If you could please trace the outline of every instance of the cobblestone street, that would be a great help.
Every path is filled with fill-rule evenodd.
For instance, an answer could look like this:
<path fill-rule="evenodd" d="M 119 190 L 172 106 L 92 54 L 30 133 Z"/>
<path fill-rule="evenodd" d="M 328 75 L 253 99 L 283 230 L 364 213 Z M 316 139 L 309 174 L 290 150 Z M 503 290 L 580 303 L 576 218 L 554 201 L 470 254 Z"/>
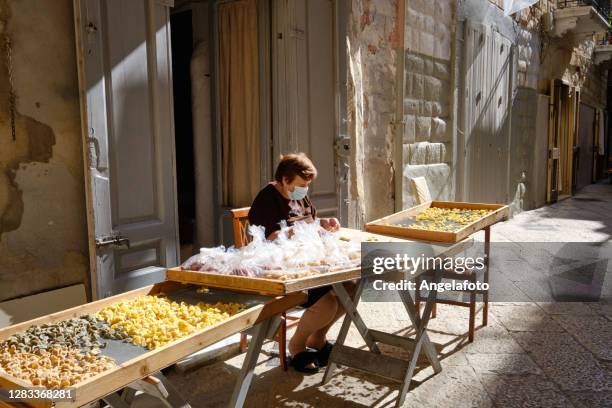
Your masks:
<path fill-rule="evenodd" d="M 477 318 L 477 329 L 474 344 L 467 343 L 468 309 L 444 305 L 439 305 L 438 316 L 429 324 L 430 334 L 441 355 L 443 371 L 437 375 L 426 365 L 421 366 L 404 406 L 417 407 L 612 407 L 612 304 L 608 298 L 599 302 L 582 303 L 518 302 L 492 303 L 488 327 L 480 327 L 481 313 Z M 322 373 L 305 377 L 292 370 L 283 372 L 276 357 L 261 355 L 247 403 L 251 407 L 289 406 L 312 407 L 380 407 L 393 406 L 397 392 L 397 384 L 351 370 L 339 370 L 328 384 L 321 386 Z M 587 187 L 573 198 L 551 206 L 519 214 L 509 221 L 493 227 L 493 239 L 503 241 L 544 241 L 548 236 L 563 241 L 607 241 L 612 233 L 612 185 L 599 184 Z M 167 375 L 195 407 L 224 407 L 231 394 L 233 381 L 244 358 L 243 354 L 224 362 L 219 362 L 184 374 L 172 371 Z M 410 323 L 400 303 L 364 303 L 358 307 L 372 327 L 395 333 L 405 333 Z M 351 345 L 362 345 L 358 333 L 352 328 L 348 338 Z M 387 347 L 382 352 L 397 355 L 401 351 Z M 152 401 L 142 399 L 142 406 L 151 406 Z M 340 327 L 336 323 L 332 337 Z M 266 350 L 271 351 L 273 345 L 269 343 Z"/>

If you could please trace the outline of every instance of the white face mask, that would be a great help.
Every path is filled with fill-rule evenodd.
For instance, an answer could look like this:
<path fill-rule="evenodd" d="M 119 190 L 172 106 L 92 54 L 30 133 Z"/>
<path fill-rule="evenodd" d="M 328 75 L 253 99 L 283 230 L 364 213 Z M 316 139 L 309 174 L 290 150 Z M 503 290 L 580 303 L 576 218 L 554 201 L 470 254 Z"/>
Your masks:
<path fill-rule="evenodd" d="M 288 191 L 288 195 L 291 200 L 300 200 L 306 197 L 308 191 L 308 187 L 302 187 L 296 186 L 293 191 Z"/>

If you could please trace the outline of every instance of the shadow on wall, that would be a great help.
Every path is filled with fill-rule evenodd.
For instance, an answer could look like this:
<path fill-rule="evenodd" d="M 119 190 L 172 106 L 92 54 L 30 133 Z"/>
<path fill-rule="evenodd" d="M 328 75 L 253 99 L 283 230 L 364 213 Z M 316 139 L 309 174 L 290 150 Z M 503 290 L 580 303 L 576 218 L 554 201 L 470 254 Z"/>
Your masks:
<path fill-rule="evenodd" d="M 48 162 L 52 155 L 52 147 L 55 143 L 55 137 L 51 127 L 19 113 L 15 101 L 3 96 L 0 100 L 0 152 L 0 241 L 4 232 L 12 231 L 18 229 L 21 223 L 24 207 L 21 192 L 15 181 L 16 172 L 21 163 L 40 162 Z M 13 45 L 7 28 L 9 13 L 6 1 L 0 1 L 0 32 L 1 40 L 0 67 L 0 95 L 11 95 L 14 91 L 8 73 L 13 70 L 12 63 L 8 57 L 12 52 Z"/>

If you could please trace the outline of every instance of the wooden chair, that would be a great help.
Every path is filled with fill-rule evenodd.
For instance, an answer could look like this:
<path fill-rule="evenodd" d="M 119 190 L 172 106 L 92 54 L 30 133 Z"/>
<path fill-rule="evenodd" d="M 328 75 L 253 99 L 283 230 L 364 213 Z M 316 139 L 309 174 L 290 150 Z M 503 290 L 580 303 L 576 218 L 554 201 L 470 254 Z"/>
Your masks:
<path fill-rule="evenodd" d="M 239 248 L 248 244 L 251 240 L 248 230 L 249 225 L 248 216 L 250 206 L 231 210 L 234 241 L 234 247 Z M 288 369 L 288 365 L 286 349 L 287 330 L 295 326 L 299 323 L 299 317 L 287 315 L 284 311 L 281 318 L 281 324 L 274 340 L 278 343 L 279 353 L 279 358 L 282 366 L 285 371 Z M 247 335 L 241 332 L 240 343 L 240 349 L 243 353 L 247 348 Z"/>
<path fill-rule="evenodd" d="M 437 314 L 437 304 L 447 304 L 465 307 L 469 307 L 469 323 L 468 338 L 469 342 L 473 342 L 475 330 L 476 298 L 478 291 L 467 291 L 471 294 L 469 302 L 463 302 L 452 300 L 437 299 L 432 308 L 432 318 L 435 318 Z M 418 205 L 432 200 L 431 195 L 424 177 L 411 178 L 413 188 L 415 192 L 417 206 Z M 477 276 L 473 269 L 460 273 L 454 270 L 444 270 L 442 273 L 442 279 L 461 280 L 467 280 L 476 284 Z M 415 303 L 418 311 L 419 310 L 421 297 L 419 288 L 423 278 L 418 276 L 415 281 L 417 289 L 415 292 Z M 483 299 L 485 304 L 483 308 L 483 325 L 487 325 L 488 303 L 488 296 Z M 429 277 L 434 276 L 430 273 L 426 273 L 424 277 Z M 490 231 L 488 227 L 484 233 L 489 234 Z M 488 281 L 488 272 L 485 276 L 485 280 Z"/>

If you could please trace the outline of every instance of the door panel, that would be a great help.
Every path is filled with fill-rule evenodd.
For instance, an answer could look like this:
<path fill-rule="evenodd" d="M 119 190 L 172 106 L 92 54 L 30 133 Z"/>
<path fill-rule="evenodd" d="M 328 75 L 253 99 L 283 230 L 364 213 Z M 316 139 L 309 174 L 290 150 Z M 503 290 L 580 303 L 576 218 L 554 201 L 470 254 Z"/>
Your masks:
<path fill-rule="evenodd" d="M 334 94 L 333 15 L 333 2 L 326 0 L 308 0 L 306 4 L 307 62 L 307 104 L 301 105 L 306 125 L 302 127 L 303 132 L 298 140 L 298 149 L 307 152 L 316 164 L 321 176 L 314 182 L 310 195 L 316 204 L 321 216 L 335 216 L 337 212 L 335 168 L 334 140 L 335 127 Z M 298 66 L 306 66 L 299 63 Z"/>
<path fill-rule="evenodd" d="M 90 228 L 100 245 L 96 245 L 92 285 L 95 297 L 103 297 L 163 280 L 166 267 L 178 264 L 178 251 L 172 105 L 168 6 L 152 0 L 83 0 L 75 3 L 77 8 L 75 13 L 79 51 L 79 72 L 82 91 L 86 97 L 86 116 L 82 119 L 87 122 L 89 153 L 86 164 L 90 179 L 91 209 L 93 213 Z M 125 242 L 112 237 L 126 237 L 130 242 L 129 249 Z"/>
<path fill-rule="evenodd" d="M 577 130 L 577 110 L 579 106 L 579 92 L 558 80 L 552 80 L 551 85 L 551 102 L 549 132 L 548 184 L 547 202 L 555 202 L 562 196 L 572 195 L 575 183 L 577 156 L 573 155 Z"/>
<path fill-rule="evenodd" d="M 318 171 L 318 177 L 312 184 L 309 194 L 318 210 L 319 216 L 336 216 L 338 212 L 338 202 L 336 170 L 337 111 L 336 106 L 336 65 L 334 24 L 335 2 L 330 0 L 279 0 L 275 2 L 273 24 L 276 33 L 280 33 L 273 44 L 274 66 L 274 86 L 276 98 L 273 112 L 275 129 L 274 156 L 293 151 L 304 151 L 313 161 Z"/>
<path fill-rule="evenodd" d="M 490 27 L 468 21 L 465 27 L 465 38 L 464 71 L 465 75 L 464 114 L 465 133 L 464 138 L 464 193 L 466 201 L 507 203 L 509 199 L 508 183 L 509 177 L 509 150 L 510 132 L 509 103 L 512 96 L 511 77 L 513 60 L 512 43 Z"/>
<path fill-rule="evenodd" d="M 546 199 L 547 203 L 552 203 L 557 201 L 559 196 L 560 182 L 560 146 L 559 125 L 561 88 L 555 81 L 552 81 L 550 87 L 549 123 L 548 130 L 548 147 L 547 170 L 547 194 Z"/>

